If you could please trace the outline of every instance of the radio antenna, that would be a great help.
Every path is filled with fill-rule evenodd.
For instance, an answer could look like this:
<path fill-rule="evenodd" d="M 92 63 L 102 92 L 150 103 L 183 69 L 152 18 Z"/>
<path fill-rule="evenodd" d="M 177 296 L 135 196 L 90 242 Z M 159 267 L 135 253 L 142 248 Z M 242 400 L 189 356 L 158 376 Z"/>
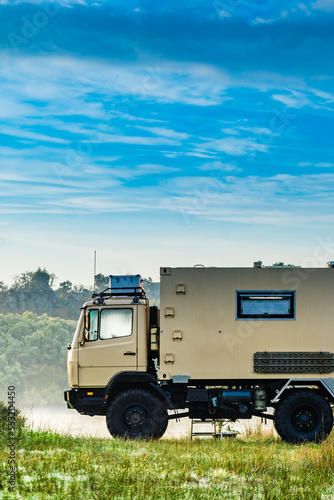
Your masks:
<path fill-rule="evenodd" d="M 94 250 L 94 273 L 93 284 L 94 292 L 93 292 L 95 295 L 96 287 L 96 250 Z"/>

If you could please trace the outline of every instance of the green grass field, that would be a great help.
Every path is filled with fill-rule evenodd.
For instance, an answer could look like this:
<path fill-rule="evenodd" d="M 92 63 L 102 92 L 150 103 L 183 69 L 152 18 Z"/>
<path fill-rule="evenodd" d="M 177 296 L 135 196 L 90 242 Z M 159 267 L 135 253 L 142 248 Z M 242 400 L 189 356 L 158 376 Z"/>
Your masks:
<path fill-rule="evenodd" d="M 319 445 L 312 444 L 295 446 L 283 443 L 274 436 L 265 437 L 258 433 L 242 438 L 224 440 L 204 439 L 191 439 L 149 441 L 145 442 L 92 438 L 74 438 L 49 432 L 40 432 L 25 430 L 17 443 L 17 486 L 15 494 L 8 492 L 8 452 L 2 441 L 0 499 L 18 498 L 23 499 L 165 499 L 330 499 L 334 498 L 334 437 Z"/>

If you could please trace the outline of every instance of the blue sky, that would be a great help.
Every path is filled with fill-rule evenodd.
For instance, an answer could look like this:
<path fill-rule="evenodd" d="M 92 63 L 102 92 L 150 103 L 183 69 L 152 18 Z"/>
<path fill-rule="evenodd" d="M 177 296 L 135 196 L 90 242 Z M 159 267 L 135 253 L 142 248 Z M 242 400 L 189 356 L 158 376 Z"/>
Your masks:
<path fill-rule="evenodd" d="M 334 167 L 333 126 L 334 98 L 334 0 L 318 0 L 305 2 L 224 0 L 171 2 L 135 1 L 91 1 L 27 2 L 0 0 L 0 166 L 0 245 L 3 264 L 0 280 L 10 283 L 15 274 L 43 266 L 60 278 L 90 284 L 94 248 L 98 253 L 98 271 L 104 273 L 136 273 L 157 278 L 160 266 L 247 266 L 260 259 L 269 265 L 278 260 L 300 265 L 321 266 L 334 257 L 333 214 Z"/>

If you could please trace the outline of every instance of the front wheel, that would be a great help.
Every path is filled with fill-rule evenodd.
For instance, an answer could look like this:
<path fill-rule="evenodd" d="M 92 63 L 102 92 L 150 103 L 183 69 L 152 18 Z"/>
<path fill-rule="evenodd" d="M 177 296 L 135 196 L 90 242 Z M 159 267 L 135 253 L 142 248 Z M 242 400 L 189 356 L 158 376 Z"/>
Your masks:
<path fill-rule="evenodd" d="M 132 439 L 160 438 L 164 433 L 168 424 L 168 416 L 166 406 L 162 401 L 154 396 L 148 391 L 141 389 L 130 389 L 119 394 L 111 403 L 107 409 L 106 416 L 107 426 L 110 433 L 113 437 L 122 437 Z"/>
<path fill-rule="evenodd" d="M 277 432 L 283 440 L 291 443 L 310 442 L 319 442 L 327 438 L 331 431 L 333 426 L 333 412 L 328 402 L 318 393 L 312 390 L 306 391 L 300 391 L 294 392 L 280 403 L 275 413 L 275 419 L 274 424 Z"/>

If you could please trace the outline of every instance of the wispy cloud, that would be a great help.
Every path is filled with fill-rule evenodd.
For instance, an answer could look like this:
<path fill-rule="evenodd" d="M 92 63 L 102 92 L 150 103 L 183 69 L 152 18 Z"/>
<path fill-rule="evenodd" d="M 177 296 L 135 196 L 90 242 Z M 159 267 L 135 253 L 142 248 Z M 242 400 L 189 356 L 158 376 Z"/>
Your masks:
<path fill-rule="evenodd" d="M 30 104 L 16 100 L 16 97 L 13 95 L 8 95 L 9 92 L 5 92 L 6 96 L 2 95 L 0 98 L 0 119 L 14 119 L 26 117 L 28 115 L 32 115 L 34 112 L 34 106 Z"/>
<path fill-rule="evenodd" d="M 311 105 L 312 103 L 305 95 L 299 92 L 293 91 L 292 90 L 290 94 L 273 94 L 272 97 L 273 99 L 282 103 L 288 107 L 295 108 L 300 108 L 307 105 Z"/>
<path fill-rule="evenodd" d="M 135 136 L 129 136 L 114 134 L 115 135 L 109 134 L 103 134 L 103 144 L 113 143 L 134 144 L 146 146 L 159 145 L 182 145 L 179 141 L 162 137 Z M 82 141 L 87 143 L 87 140 Z"/>
<path fill-rule="evenodd" d="M 240 170 L 238 166 L 234 164 L 230 163 L 224 163 L 220 161 L 212 161 L 214 162 L 209 162 L 205 163 L 200 166 L 199 165 L 199 170 L 206 171 L 210 171 L 235 172 L 239 170 Z"/>
<path fill-rule="evenodd" d="M 265 19 L 258 17 L 251 22 L 254 24 L 266 24 L 274 22 L 274 19 Z"/>
<path fill-rule="evenodd" d="M 251 132 L 256 135 L 271 135 L 272 133 L 272 131 L 268 128 L 264 127 L 260 127 L 254 126 L 253 127 L 249 126 L 238 126 L 237 128 L 240 130 L 244 131 Z"/>
<path fill-rule="evenodd" d="M 243 223 L 297 226 L 309 226 L 327 223 L 329 213 L 334 213 L 334 207 L 329 210 L 334 191 L 334 174 L 302 175 L 298 176 L 283 174 L 266 177 L 253 176 L 237 177 L 234 173 L 238 171 L 236 165 L 214 162 L 201 165 L 201 171 L 212 171 L 211 176 L 187 177 L 177 177 L 167 180 L 158 189 L 154 186 L 128 187 L 124 183 L 127 179 L 159 173 L 167 173 L 164 165 L 139 164 L 133 172 L 120 169 L 111 169 L 109 173 L 109 182 L 105 183 L 105 171 L 88 169 L 75 180 L 70 178 L 66 185 L 51 185 L 45 182 L 29 182 L 29 190 L 23 178 L 15 175 L 0 178 L 0 188 L 7 194 L 0 206 L 1 213 L 34 213 L 43 210 L 48 213 L 77 211 L 83 214 L 93 211 L 98 213 L 119 212 L 150 212 L 153 205 L 160 214 L 178 212 L 186 216 L 212 221 L 226 221 Z M 20 203 L 8 201 L 14 192 L 21 198 Z"/>
<path fill-rule="evenodd" d="M 230 137 L 222 139 L 213 139 L 205 141 L 201 144 L 201 148 L 213 151 L 223 152 L 229 155 L 242 156 L 248 154 L 254 154 L 255 151 L 262 152 L 267 152 L 269 146 L 266 144 L 262 144 L 252 139 L 237 138 L 233 137 Z"/>
<path fill-rule="evenodd" d="M 236 2 L 196 3 L 196 9 L 190 0 L 181 3 L 186 22 L 181 22 L 176 13 L 180 10 L 180 4 L 173 0 L 167 4 L 148 1 L 138 11 L 135 2 L 127 3 L 116 1 L 93 2 L 58 0 L 59 8 L 55 17 L 48 22 L 47 29 L 38 29 L 38 36 L 29 39 L 19 47 L 21 52 L 36 54 L 42 52 L 70 53 L 85 57 L 103 57 L 110 60 L 120 59 L 130 61 L 145 56 L 149 59 L 163 60 L 194 61 L 222 67 L 240 72 L 251 71 L 255 63 L 259 69 L 286 72 L 294 65 L 299 74 L 307 71 L 311 76 L 310 60 L 312 60 L 312 70 L 320 68 L 326 72 L 325 58 L 318 53 L 331 47 L 331 18 L 309 15 L 314 12 L 331 14 L 333 10 L 332 0 L 320 0 L 292 5 L 289 1 L 262 3 Z M 23 17 L 30 19 L 43 4 L 42 0 L 28 3 L 13 0 L 8 6 L 3 0 L 0 5 L 2 11 L 2 39 L 12 48 L 7 39 L 8 31 L 21 35 Z"/>
<path fill-rule="evenodd" d="M 200 217 L 208 220 L 225 221 L 253 224 L 264 224 L 294 226 L 310 226 L 327 224 L 329 207 L 328 203 L 334 192 L 334 174 L 303 175 L 302 176 L 280 175 L 265 178 L 254 176 L 240 178 L 231 176 L 199 178 L 180 178 L 170 181 L 175 195 L 167 204 L 169 208 L 176 207 L 187 217 Z M 331 205 L 331 215 L 334 215 L 334 207 Z M 317 192 L 314 191 L 314 185 L 317 185 Z"/>
<path fill-rule="evenodd" d="M 309 91 L 316 95 L 316 96 L 321 98 L 325 100 L 330 103 L 334 102 L 334 95 L 331 93 L 322 91 L 318 89 L 313 88 L 309 88 Z"/>
<path fill-rule="evenodd" d="M 226 128 L 222 129 L 222 132 L 227 135 L 239 135 L 239 134 L 238 130 L 231 128 Z"/>
<path fill-rule="evenodd" d="M 101 176 L 110 178 L 115 178 L 125 180 L 129 180 L 136 179 L 141 177 L 150 176 L 154 176 L 158 174 L 172 175 L 181 169 L 169 166 L 169 167 L 163 165 L 155 164 L 139 164 L 132 168 L 122 165 L 118 165 L 115 167 L 98 167 L 94 165 L 85 168 L 84 173 L 92 176 L 93 177 Z"/>
<path fill-rule="evenodd" d="M 29 139 L 33 141 L 41 141 L 55 143 L 63 144 L 67 144 L 70 142 L 60 137 L 49 136 L 42 134 L 26 130 L 16 128 L 12 128 L 6 127 L 8 128 L 2 128 L 0 133 L 5 135 L 9 135 L 18 138 Z"/>
<path fill-rule="evenodd" d="M 190 137 L 189 134 L 185 133 L 177 132 L 173 130 L 164 128 L 162 127 L 152 127 L 136 126 L 136 128 L 150 132 L 155 135 L 180 140 L 187 139 Z"/>
<path fill-rule="evenodd" d="M 334 12 L 334 5 L 333 0 L 318 0 L 316 1 L 311 3 L 312 8 L 316 10 L 319 10 L 327 12 Z"/>

